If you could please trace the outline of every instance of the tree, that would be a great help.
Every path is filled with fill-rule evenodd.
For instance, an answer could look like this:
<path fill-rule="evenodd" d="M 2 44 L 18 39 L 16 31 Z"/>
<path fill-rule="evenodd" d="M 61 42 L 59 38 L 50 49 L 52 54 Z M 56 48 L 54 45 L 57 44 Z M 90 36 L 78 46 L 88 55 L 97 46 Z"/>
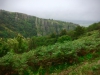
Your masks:
<path fill-rule="evenodd" d="M 20 34 L 18 34 L 17 38 L 16 38 L 18 42 L 18 48 L 17 53 L 22 53 L 28 50 L 28 43 L 24 37 Z"/>
<path fill-rule="evenodd" d="M 72 40 L 70 36 L 66 35 L 64 35 L 58 38 L 58 42 L 63 43 L 65 41 L 71 41 Z"/>
<path fill-rule="evenodd" d="M 93 24 L 88 27 L 87 26 L 87 31 L 99 30 L 100 30 L 100 22 L 96 23 Z"/>
<path fill-rule="evenodd" d="M 8 45 L 6 41 L 6 39 L 0 38 L 0 57 L 4 56 L 5 55 L 6 55 L 9 50 Z"/>
<path fill-rule="evenodd" d="M 74 35 L 74 39 L 75 37 L 76 39 L 80 36 L 85 33 L 85 28 L 81 26 L 77 26 L 75 29 Z"/>
<path fill-rule="evenodd" d="M 64 29 L 60 32 L 60 36 L 66 35 L 67 33 L 66 29 Z"/>
<path fill-rule="evenodd" d="M 56 34 L 55 33 L 51 33 L 53 34 L 50 34 L 49 38 L 56 38 Z"/>

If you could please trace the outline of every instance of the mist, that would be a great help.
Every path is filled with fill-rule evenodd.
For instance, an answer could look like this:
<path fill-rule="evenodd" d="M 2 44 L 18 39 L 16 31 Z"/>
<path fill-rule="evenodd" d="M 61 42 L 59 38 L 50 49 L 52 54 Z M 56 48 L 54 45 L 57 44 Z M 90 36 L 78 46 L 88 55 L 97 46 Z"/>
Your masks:
<path fill-rule="evenodd" d="M 41 18 L 50 19 L 59 20 L 63 21 L 76 23 L 84 26 L 87 26 L 95 22 L 96 22 L 100 21 L 100 0 L 0 0 L 0 9 L 1 9 L 13 12 L 17 12 L 24 13 L 29 15 L 36 16 Z"/>

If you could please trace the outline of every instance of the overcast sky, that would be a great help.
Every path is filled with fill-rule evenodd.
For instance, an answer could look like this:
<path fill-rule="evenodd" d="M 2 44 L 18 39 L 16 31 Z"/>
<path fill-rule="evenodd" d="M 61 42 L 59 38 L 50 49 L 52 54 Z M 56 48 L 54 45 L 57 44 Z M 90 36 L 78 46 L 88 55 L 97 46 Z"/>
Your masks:
<path fill-rule="evenodd" d="M 100 0 L 0 0 L 0 9 L 3 9 L 9 11 L 17 12 L 26 13 L 26 14 L 36 16 L 42 18 L 53 19 L 65 21 L 70 21 L 78 23 L 85 25 L 86 23 L 86 25 L 94 22 L 100 21 Z"/>

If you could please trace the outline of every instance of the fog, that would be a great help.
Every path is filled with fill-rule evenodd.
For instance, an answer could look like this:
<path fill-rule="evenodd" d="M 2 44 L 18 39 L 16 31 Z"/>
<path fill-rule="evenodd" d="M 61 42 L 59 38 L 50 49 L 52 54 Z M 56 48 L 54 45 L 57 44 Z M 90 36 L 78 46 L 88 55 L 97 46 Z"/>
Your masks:
<path fill-rule="evenodd" d="M 61 20 L 63 21 L 76 23 L 84 26 L 88 26 L 88 25 L 93 23 L 96 22 L 100 21 L 100 0 L 0 0 L 0 9 L 1 9 L 9 11 L 16 12 L 24 13 L 30 15 L 36 16 L 41 18 L 52 19 L 57 20 Z"/>

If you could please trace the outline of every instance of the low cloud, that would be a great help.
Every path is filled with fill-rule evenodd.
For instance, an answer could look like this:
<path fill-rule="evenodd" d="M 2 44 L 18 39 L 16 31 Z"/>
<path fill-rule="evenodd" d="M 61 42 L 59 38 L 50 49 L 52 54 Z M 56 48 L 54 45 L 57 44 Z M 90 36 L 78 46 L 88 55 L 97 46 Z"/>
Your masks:
<path fill-rule="evenodd" d="M 76 20 L 79 21 L 94 21 L 92 22 L 100 21 L 100 0 L 5 0 L 7 1 L 3 0 L 0 0 L 0 9 L 2 9 L 15 12 L 19 12 L 24 13 L 35 16 L 43 18 L 47 18 L 59 20 L 70 21 Z"/>

